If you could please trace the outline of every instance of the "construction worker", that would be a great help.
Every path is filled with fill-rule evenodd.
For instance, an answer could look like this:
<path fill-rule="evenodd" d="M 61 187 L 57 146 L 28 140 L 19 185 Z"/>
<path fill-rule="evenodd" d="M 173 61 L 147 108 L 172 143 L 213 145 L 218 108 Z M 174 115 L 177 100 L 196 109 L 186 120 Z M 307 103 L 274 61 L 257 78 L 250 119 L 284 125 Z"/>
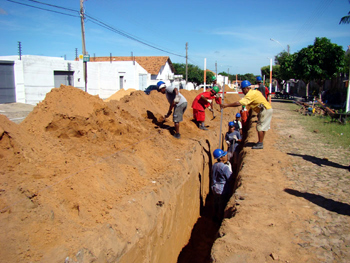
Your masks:
<path fill-rule="evenodd" d="M 270 129 L 270 123 L 272 118 L 272 114 L 273 110 L 270 104 L 261 93 L 260 91 L 251 89 L 251 85 L 248 80 L 244 80 L 241 84 L 241 88 L 245 96 L 240 100 L 230 104 L 221 104 L 220 106 L 221 108 L 232 107 L 238 107 L 243 105 L 245 106 L 249 105 L 249 107 L 258 113 L 258 122 L 256 127 L 258 134 L 258 143 L 251 148 L 254 149 L 263 149 L 263 142 L 265 135 L 266 131 Z"/>
<path fill-rule="evenodd" d="M 247 127 L 247 123 L 249 114 L 248 110 L 247 110 L 245 105 L 243 105 L 241 110 L 240 111 L 241 119 L 244 132 L 245 130 L 246 132 Z"/>
<path fill-rule="evenodd" d="M 220 91 L 218 87 L 214 86 L 210 91 L 208 91 L 198 94 L 195 98 L 192 104 L 193 112 L 193 118 L 194 118 L 196 122 L 198 127 L 203 130 L 209 130 L 204 126 L 205 118 L 205 109 L 208 108 L 213 114 L 214 116 L 213 103 L 214 98 L 217 104 L 221 104 L 221 98 L 218 93 Z"/>
<path fill-rule="evenodd" d="M 238 128 L 236 129 L 239 130 L 239 131 L 242 136 L 242 128 L 241 115 L 240 113 L 236 113 L 236 120 L 233 121 L 234 125 Z"/>
<path fill-rule="evenodd" d="M 258 89 L 263 95 L 268 102 L 268 97 L 270 94 L 269 89 L 265 86 L 264 86 L 262 82 L 262 78 L 259 76 L 256 77 L 256 81 L 258 85 L 257 91 Z"/>
<path fill-rule="evenodd" d="M 235 123 L 233 122 L 229 122 L 228 125 L 228 131 L 225 135 L 225 141 L 228 147 L 227 151 L 228 153 L 228 160 L 231 160 L 233 157 L 233 163 L 237 163 L 238 156 L 237 155 L 236 150 L 238 149 L 237 147 L 241 141 L 241 135 Z"/>
<path fill-rule="evenodd" d="M 217 79 L 215 75 L 213 76 L 212 77 L 213 88 L 215 86 L 219 87 L 220 91 L 222 89 L 221 84 L 220 86 L 217 82 Z"/>
<path fill-rule="evenodd" d="M 179 132 L 180 128 L 180 122 L 183 121 L 183 117 L 184 113 L 187 108 L 187 101 L 185 97 L 179 92 L 178 88 L 176 88 L 172 86 L 166 86 L 166 84 L 162 81 L 157 82 L 158 89 L 161 93 L 166 94 L 166 97 L 169 103 L 169 108 L 168 112 L 164 117 L 164 119 L 168 118 L 171 114 L 173 109 L 174 109 L 173 116 L 173 120 L 175 128 L 175 133 L 173 136 L 178 139 L 181 137 Z"/>
<path fill-rule="evenodd" d="M 215 209 L 214 220 L 215 222 L 220 223 L 224 216 L 224 209 L 228 200 L 229 200 L 231 192 L 230 189 L 230 180 L 232 173 L 229 166 L 225 164 L 228 160 L 227 159 L 227 152 L 220 149 L 216 149 L 213 153 L 213 157 L 218 161 L 212 166 L 211 189 L 213 193 L 214 197 L 214 211 Z"/>

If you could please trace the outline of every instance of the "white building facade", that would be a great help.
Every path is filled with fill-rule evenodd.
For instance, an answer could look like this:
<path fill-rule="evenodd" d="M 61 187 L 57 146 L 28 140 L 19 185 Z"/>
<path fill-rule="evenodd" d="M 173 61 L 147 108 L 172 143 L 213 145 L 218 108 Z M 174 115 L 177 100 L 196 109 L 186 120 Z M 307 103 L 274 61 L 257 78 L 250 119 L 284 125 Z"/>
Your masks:
<path fill-rule="evenodd" d="M 0 56 L 0 103 L 20 102 L 30 104 L 35 104 L 43 100 L 48 92 L 53 88 L 58 87 L 62 84 L 73 86 L 80 89 L 85 90 L 85 85 L 83 67 L 83 61 L 72 61 L 64 60 L 64 58 L 23 55 L 20 60 L 18 56 Z M 119 90 L 132 88 L 136 90 L 142 90 L 147 89 L 149 76 L 148 72 L 135 61 L 122 61 L 113 63 L 105 62 L 87 62 L 87 92 L 93 95 L 98 95 L 103 99 L 107 98 Z"/>

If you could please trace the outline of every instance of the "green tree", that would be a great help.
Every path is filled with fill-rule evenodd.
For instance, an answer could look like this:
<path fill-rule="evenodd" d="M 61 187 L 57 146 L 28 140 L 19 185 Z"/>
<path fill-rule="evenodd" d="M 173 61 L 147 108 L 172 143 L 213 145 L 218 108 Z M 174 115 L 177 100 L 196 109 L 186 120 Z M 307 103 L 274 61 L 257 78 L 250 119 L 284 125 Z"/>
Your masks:
<path fill-rule="evenodd" d="M 197 66 L 190 64 L 188 64 L 188 81 L 191 82 L 195 83 L 198 85 L 204 82 L 204 71 L 202 70 Z M 185 78 L 186 74 L 186 64 L 182 63 L 173 63 L 173 64 L 175 71 L 176 74 L 181 75 Z M 214 75 L 211 73 L 211 75 L 209 74 L 209 77 L 208 78 L 208 74 L 209 72 L 207 72 L 207 82 L 209 79 L 210 81 L 209 83 L 211 83 L 211 78 L 210 76 Z"/>
<path fill-rule="evenodd" d="M 348 12 L 348 15 L 341 18 L 340 22 L 338 23 L 341 24 L 349 24 L 350 22 L 350 12 Z M 350 2 L 350 0 L 349 0 L 349 4 Z"/>
<path fill-rule="evenodd" d="M 311 80 L 315 80 L 320 86 L 319 94 L 322 90 L 324 81 L 333 77 L 337 73 L 341 72 L 343 68 L 344 62 L 344 52 L 341 46 L 331 43 L 329 39 L 325 38 L 315 38 L 314 44 L 300 50 L 295 56 L 294 64 L 293 68 L 297 78 L 302 79 L 305 83 L 309 83 Z M 308 96 L 308 90 L 307 93 Z"/>

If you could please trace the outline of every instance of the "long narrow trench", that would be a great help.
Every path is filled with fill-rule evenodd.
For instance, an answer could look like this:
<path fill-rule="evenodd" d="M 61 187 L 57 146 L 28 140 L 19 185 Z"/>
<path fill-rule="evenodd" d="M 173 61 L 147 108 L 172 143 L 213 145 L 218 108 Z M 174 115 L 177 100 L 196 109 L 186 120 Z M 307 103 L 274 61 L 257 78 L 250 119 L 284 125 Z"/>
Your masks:
<path fill-rule="evenodd" d="M 205 206 L 201 205 L 200 216 L 197 221 L 192 230 L 190 239 L 186 246 L 182 250 L 179 255 L 177 263 L 212 263 L 211 254 L 211 250 L 214 243 L 217 238 L 221 222 L 219 224 L 214 222 L 214 212 L 213 195 L 210 190 L 206 198 Z M 247 137 L 247 132 L 250 127 L 250 123 L 251 113 L 249 116 L 247 123 L 247 127 L 244 127 L 242 139 L 242 144 L 240 148 L 238 164 L 236 165 L 232 165 L 233 170 L 232 174 L 234 182 L 233 183 L 232 195 L 233 195 L 239 183 L 239 172 L 242 161 L 242 150 Z"/>
<path fill-rule="evenodd" d="M 178 258 L 178 263 L 208 263 L 212 262 L 211 257 L 211 250 L 213 245 L 215 241 L 218 237 L 218 233 L 221 223 L 215 223 L 213 219 L 214 217 L 214 211 L 213 196 L 211 190 L 206 199 L 205 206 L 201 206 L 200 215 L 197 221 L 192 230 L 191 237 L 188 243 L 182 250 Z M 235 181 L 238 177 L 237 168 L 234 168 L 232 175 Z M 236 186 L 236 183 L 232 184 Z"/>

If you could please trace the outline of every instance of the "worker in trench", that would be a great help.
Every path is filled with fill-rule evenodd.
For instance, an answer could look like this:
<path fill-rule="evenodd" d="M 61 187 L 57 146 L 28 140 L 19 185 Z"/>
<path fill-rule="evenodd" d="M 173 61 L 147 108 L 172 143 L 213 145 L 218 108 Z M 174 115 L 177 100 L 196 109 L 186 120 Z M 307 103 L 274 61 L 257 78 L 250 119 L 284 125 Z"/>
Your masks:
<path fill-rule="evenodd" d="M 248 106 L 255 111 L 258 115 L 258 121 L 256 127 L 258 135 L 258 142 L 251 149 L 263 149 L 263 142 L 266 132 L 270 129 L 270 125 L 272 117 L 273 110 L 270 104 L 265 98 L 260 91 L 251 89 L 251 85 L 248 80 L 244 80 L 241 84 L 242 91 L 245 96 L 240 100 L 229 104 L 221 104 L 220 107 L 223 108 L 231 107 Z"/>
<path fill-rule="evenodd" d="M 221 98 L 218 94 L 220 90 L 218 86 L 214 86 L 210 91 L 208 91 L 198 94 L 195 98 L 192 104 L 193 112 L 193 117 L 198 127 L 199 128 L 203 130 L 208 130 L 205 126 L 204 124 L 205 120 L 205 109 L 207 108 L 213 113 L 213 117 L 214 119 L 213 101 L 215 100 L 217 104 L 221 104 Z"/>
<path fill-rule="evenodd" d="M 230 189 L 232 188 L 231 181 L 232 171 L 230 162 L 228 161 L 228 157 L 227 152 L 220 149 L 216 149 L 213 153 L 213 157 L 218 161 L 212 166 L 211 183 L 211 189 L 214 196 L 214 222 L 220 224 L 224 217 L 224 210 L 227 203 L 232 193 Z"/>
<path fill-rule="evenodd" d="M 161 93 L 166 94 L 166 97 L 170 105 L 169 104 L 169 109 L 167 113 L 164 117 L 164 120 L 168 118 L 171 114 L 173 109 L 174 110 L 173 115 L 173 120 L 175 128 L 175 133 L 173 136 L 178 139 L 180 139 L 181 135 L 180 134 L 180 122 L 183 121 L 183 117 L 184 113 L 187 108 L 187 101 L 185 97 L 179 92 L 178 88 L 171 86 L 166 86 L 166 84 L 162 81 L 157 82 L 158 89 Z"/>

